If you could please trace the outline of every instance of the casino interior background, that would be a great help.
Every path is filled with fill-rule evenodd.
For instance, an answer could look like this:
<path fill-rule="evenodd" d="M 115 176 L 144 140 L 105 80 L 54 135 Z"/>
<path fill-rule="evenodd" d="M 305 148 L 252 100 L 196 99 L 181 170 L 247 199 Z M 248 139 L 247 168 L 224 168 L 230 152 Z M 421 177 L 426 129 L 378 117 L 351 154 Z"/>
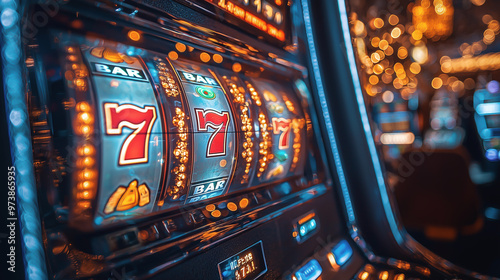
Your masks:
<path fill-rule="evenodd" d="M 500 32 L 500 3 L 492 0 L 346 0 L 97 0 L 32 1 L 4 0 L 0 2 L 2 97 L 0 103 L 2 161 L 5 209 L 0 219 L 14 225 L 0 233 L 5 279 L 363 279 L 488 279 L 500 276 L 500 193 L 499 189 L 500 133 L 500 49 L 496 37 Z"/>

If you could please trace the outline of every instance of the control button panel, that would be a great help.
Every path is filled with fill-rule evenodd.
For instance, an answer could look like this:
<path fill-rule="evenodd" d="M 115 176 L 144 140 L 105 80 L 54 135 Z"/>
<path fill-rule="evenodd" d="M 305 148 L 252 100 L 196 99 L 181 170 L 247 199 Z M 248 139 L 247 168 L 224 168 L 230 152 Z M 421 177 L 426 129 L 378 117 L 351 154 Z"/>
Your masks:
<path fill-rule="evenodd" d="M 316 259 L 312 259 L 303 266 L 297 270 L 293 276 L 292 275 L 292 280 L 313 280 L 317 279 L 321 276 L 322 272 L 322 268 L 318 261 Z"/>
<path fill-rule="evenodd" d="M 314 211 L 311 211 L 294 221 L 293 226 L 293 231 L 292 236 L 296 239 L 298 243 L 302 243 L 311 236 L 317 231 L 319 227 L 318 220 Z"/>

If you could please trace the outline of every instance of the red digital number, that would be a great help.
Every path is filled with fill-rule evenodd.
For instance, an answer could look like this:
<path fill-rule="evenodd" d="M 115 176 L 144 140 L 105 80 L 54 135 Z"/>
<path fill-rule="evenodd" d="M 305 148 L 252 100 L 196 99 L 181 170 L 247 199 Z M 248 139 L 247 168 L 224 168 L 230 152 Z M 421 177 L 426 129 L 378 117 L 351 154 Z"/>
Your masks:
<path fill-rule="evenodd" d="M 143 108 L 130 104 L 119 105 L 116 103 L 104 103 L 104 109 L 106 134 L 111 135 L 121 135 L 123 126 L 133 130 L 131 134 L 126 138 L 120 149 L 119 161 L 119 165 L 126 165 L 144 163 L 148 163 L 148 151 L 150 134 L 157 115 L 155 106 L 146 106 Z"/>
<path fill-rule="evenodd" d="M 279 149 L 287 149 L 289 146 L 289 137 L 291 126 L 291 120 L 282 118 L 272 118 L 273 128 L 273 133 L 278 135 L 281 131 L 282 132 L 279 139 Z"/>
<path fill-rule="evenodd" d="M 226 141 L 227 131 L 226 129 L 229 123 L 229 112 L 225 111 L 221 112 L 218 112 L 214 110 L 206 109 L 195 109 L 195 113 L 197 121 L 197 125 L 198 131 L 208 131 L 208 127 L 215 129 L 209 140 L 206 156 L 208 157 L 221 156 L 226 156 Z"/>

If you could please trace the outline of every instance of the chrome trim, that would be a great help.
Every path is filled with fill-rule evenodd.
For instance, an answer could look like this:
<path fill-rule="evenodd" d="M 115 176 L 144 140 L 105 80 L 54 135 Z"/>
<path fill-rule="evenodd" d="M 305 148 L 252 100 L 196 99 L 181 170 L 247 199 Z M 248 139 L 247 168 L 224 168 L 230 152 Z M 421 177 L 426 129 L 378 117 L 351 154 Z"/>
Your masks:
<path fill-rule="evenodd" d="M 404 244 L 404 241 L 402 233 L 403 229 L 399 227 L 394 214 L 386 188 L 384 176 L 373 137 L 364 100 L 361 86 L 357 70 L 356 61 L 354 55 L 354 50 L 352 45 L 347 13 L 345 0 L 338 0 L 339 9 L 342 29 L 344 37 L 344 41 L 346 48 L 348 61 L 355 93 L 360 113 L 364 131 L 377 180 L 378 185 L 385 213 L 393 235 L 399 245 Z"/>
<path fill-rule="evenodd" d="M 338 149 L 331 119 L 324 90 L 321 74 L 319 67 L 313 34 L 308 0 L 302 0 L 302 5 L 304 21 L 307 38 L 307 42 L 312 66 L 313 74 L 316 85 L 317 93 L 320 100 L 321 109 L 325 122 L 326 128 L 332 149 L 332 153 L 334 160 L 343 196 L 348 217 L 349 224 L 351 225 L 355 224 L 355 217 L 345 176 Z"/>

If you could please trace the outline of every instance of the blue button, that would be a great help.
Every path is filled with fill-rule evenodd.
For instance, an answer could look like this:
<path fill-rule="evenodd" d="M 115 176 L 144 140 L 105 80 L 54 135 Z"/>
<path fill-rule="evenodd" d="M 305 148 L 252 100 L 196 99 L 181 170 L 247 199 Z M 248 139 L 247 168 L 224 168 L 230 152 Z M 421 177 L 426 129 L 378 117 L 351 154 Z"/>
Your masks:
<path fill-rule="evenodd" d="M 322 272 L 322 269 L 318 261 L 314 259 L 310 261 L 302 267 L 295 273 L 295 277 L 299 280 L 314 280 L 320 277 Z"/>
<path fill-rule="evenodd" d="M 338 265 L 342 266 L 344 264 L 350 259 L 353 254 L 353 251 L 349 244 L 346 240 L 341 240 L 332 250 L 332 252 Z"/>

